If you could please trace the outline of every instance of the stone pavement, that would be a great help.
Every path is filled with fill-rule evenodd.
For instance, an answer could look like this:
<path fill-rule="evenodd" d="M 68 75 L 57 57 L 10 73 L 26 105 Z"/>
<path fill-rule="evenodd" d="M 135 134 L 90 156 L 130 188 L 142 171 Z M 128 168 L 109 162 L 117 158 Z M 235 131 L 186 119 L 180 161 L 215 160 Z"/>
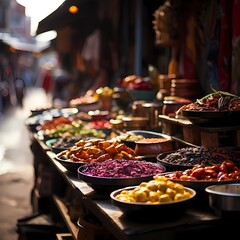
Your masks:
<path fill-rule="evenodd" d="M 17 240 L 18 238 L 16 222 L 19 218 L 23 218 L 32 214 L 31 201 L 31 192 L 33 185 L 33 157 L 30 148 L 30 141 L 27 128 L 26 129 L 25 122 L 26 118 L 31 114 L 30 110 L 48 103 L 48 99 L 42 88 L 34 88 L 32 89 L 27 89 L 23 104 L 23 108 L 19 107 L 13 107 L 6 112 L 0 120 L 0 240 Z"/>

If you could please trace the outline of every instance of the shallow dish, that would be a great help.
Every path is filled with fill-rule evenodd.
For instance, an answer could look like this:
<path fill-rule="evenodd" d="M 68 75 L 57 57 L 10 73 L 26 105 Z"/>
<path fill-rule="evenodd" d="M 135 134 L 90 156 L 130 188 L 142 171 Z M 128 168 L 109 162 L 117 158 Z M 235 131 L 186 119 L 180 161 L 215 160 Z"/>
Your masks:
<path fill-rule="evenodd" d="M 77 169 L 87 163 L 85 162 L 74 162 L 67 159 L 65 159 L 58 157 L 58 153 L 57 156 L 54 158 L 59 162 L 68 170 L 72 172 L 77 173 Z"/>
<path fill-rule="evenodd" d="M 89 138 L 81 137 L 58 137 L 60 138 L 55 138 L 47 140 L 46 143 L 47 145 L 51 147 L 52 151 L 56 153 L 59 153 L 65 150 L 67 150 L 71 147 L 75 145 L 75 143 L 81 140 L 86 139 L 84 140 L 91 139 L 89 136 Z"/>
<path fill-rule="evenodd" d="M 67 148 L 61 147 L 55 147 L 54 145 L 58 140 L 58 138 L 54 138 L 50 139 L 46 141 L 46 145 L 50 147 L 53 152 L 57 154 L 63 151 L 69 149 L 66 147 Z"/>
<path fill-rule="evenodd" d="M 170 140 L 171 140 L 171 137 L 165 134 L 160 133 L 152 131 L 142 130 L 130 130 L 123 134 L 129 133 L 130 135 L 132 134 L 142 136 L 144 138 L 166 138 Z M 136 144 L 137 140 L 136 141 L 132 141 L 128 140 L 125 139 L 120 137 L 120 141 L 125 144 L 129 147 L 133 149 L 135 149 Z M 147 154 L 149 155 L 153 155 L 153 154 Z M 154 156 L 155 155 L 157 154 L 154 154 Z"/>
<path fill-rule="evenodd" d="M 215 185 L 219 185 L 231 183 L 240 183 L 240 180 L 226 180 L 216 181 L 208 180 L 185 180 L 175 179 L 169 178 L 171 181 L 182 184 L 183 186 L 191 188 L 197 191 L 204 191 L 208 186 Z M 169 174 L 174 174 L 174 172 L 165 172 L 161 174 L 159 174 L 165 176 Z"/>
<path fill-rule="evenodd" d="M 209 203 L 210 207 L 223 211 L 231 211 L 235 212 L 236 211 L 240 211 L 240 183 L 236 184 L 232 184 L 214 185 L 209 186 L 204 190 L 208 193 L 209 199 Z"/>
<path fill-rule="evenodd" d="M 57 138 L 51 138 L 53 139 L 49 139 L 45 142 L 48 147 L 54 152 L 52 148 L 52 146 L 57 140 Z M 61 151 L 63 151 L 62 149 Z M 55 151 L 55 153 L 56 153 L 56 152 Z"/>
<path fill-rule="evenodd" d="M 164 160 L 166 156 L 168 156 L 170 154 L 176 152 L 174 151 L 168 151 L 170 152 L 165 152 L 160 154 L 156 156 L 157 162 L 158 162 L 164 166 L 165 166 L 167 170 L 171 171 L 180 170 L 185 170 L 193 167 L 193 165 L 189 165 L 175 164 L 168 163 L 168 162 Z"/>
<path fill-rule="evenodd" d="M 154 204 L 135 202 L 127 202 L 119 200 L 116 197 L 121 191 L 126 190 L 131 190 L 135 188 L 137 186 L 132 186 L 124 188 L 115 190 L 116 191 L 111 192 L 110 196 L 113 203 L 121 209 L 124 213 L 136 215 L 141 214 L 145 214 L 154 216 L 155 215 L 159 213 L 158 217 L 161 216 L 165 216 L 172 217 L 183 213 L 190 202 L 196 195 L 196 191 L 193 189 L 186 187 L 184 187 L 184 189 L 191 193 L 191 197 L 186 199 L 164 203 Z"/>
<path fill-rule="evenodd" d="M 33 109 L 30 110 L 32 115 L 33 116 L 42 114 L 43 112 L 51 109 L 51 108 L 50 104 L 49 106 L 43 107 L 41 107 Z"/>
<path fill-rule="evenodd" d="M 143 182 L 152 180 L 155 174 L 147 176 L 139 177 L 103 177 L 95 176 L 84 173 L 83 172 L 84 168 L 89 165 L 87 165 L 79 168 L 78 169 L 78 178 L 84 181 L 97 190 L 104 190 L 111 191 L 120 188 L 130 186 L 137 185 Z M 157 167 L 161 169 L 161 173 L 165 171 L 165 167 L 161 165 L 158 164 Z M 150 164 L 156 165 L 157 164 L 151 163 L 147 163 Z M 138 159 L 134 161 L 138 162 Z M 131 161 L 129 160 L 128 160 L 126 161 Z M 141 161 L 140 159 L 139 162 Z"/>
<path fill-rule="evenodd" d="M 69 116 L 74 115 L 78 113 L 78 109 L 76 108 L 64 108 L 62 109 L 61 110 L 61 114 L 64 116 Z"/>
<path fill-rule="evenodd" d="M 66 108 L 58 109 L 57 108 L 53 109 L 47 110 L 42 113 L 45 115 L 51 115 L 53 117 L 59 117 L 61 116 L 68 117 L 70 116 L 78 113 L 78 109 L 76 108 Z"/>
<path fill-rule="evenodd" d="M 131 130 L 127 132 L 133 133 L 137 135 L 141 135 L 146 138 L 152 138 L 156 137 L 163 138 L 167 138 L 171 139 L 171 137 L 170 136 L 165 134 L 152 131 L 142 130 Z"/>
<path fill-rule="evenodd" d="M 238 167 L 239 163 L 238 159 L 236 159 L 234 154 L 230 151 L 224 149 L 216 148 L 205 148 L 197 146 L 188 146 L 186 147 L 182 147 L 175 151 L 173 151 L 162 153 L 157 156 L 157 161 L 166 167 L 167 171 L 184 170 L 191 168 L 198 165 L 211 166 L 215 164 L 219 164 L 228 159 L 235 163 Z"/>
<path fill-rule="evenodd" d="M 82 172 L 83 167 L 79 167 L 81 168 L 78 168 L 78 177 L 81 181 L 82 180 L 92 187 L 92 188 L 96 190 L 111 191 L 122 187 L 129 186 L 137 185 L 145 181 L 149 181 L 153 179 L 153 176 L 140 177 L 126 178 L 110 178 L 98 177 L 87 175 L 83 173 Z"/>
<path fill-rule="evenodd" d="M 209 126 L 215 127 L 218 126 L 222 126 L 239 125 L 239 121 L 238 120 L 240 116 L 240 111 L 203 111 L 185 110 L 181 110 L 183 116 L 186 118 L 191 122 L 196 125 L 204 126 L 208 127 Z"/>

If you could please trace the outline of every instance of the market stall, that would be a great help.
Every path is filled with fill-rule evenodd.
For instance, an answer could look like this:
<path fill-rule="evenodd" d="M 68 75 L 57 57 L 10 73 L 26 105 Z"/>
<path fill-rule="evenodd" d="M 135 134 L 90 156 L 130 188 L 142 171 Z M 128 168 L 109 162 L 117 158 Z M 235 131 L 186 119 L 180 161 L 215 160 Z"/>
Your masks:
<path fill-rule="evenodd" d="M 80 112 L 76 112 L 71 108 L 67 108 L 56 113 L 56 110 L 50 110 L 52 114 L 60 114 L 49 120 L 44 121 L 34 130 L 28 120 L 27 124 L 32 142 L 31 148 L 34 156 L 35 176 L 36 181 L 33 191 L 33 206 L 34 212 L 42 212 L 47 214 L 54 224 L 61 222 L 63 228 L 51 230 L 59 237 L 60 233 L 77 240 L 89 238 L 94 239 L 162 239 L 175 239 L 183 237 L 190 240 L 194 236 L 204 237 L 209 236 L 220 237 L 226 233 L 231 237 L 236 236 L 239 213 L 239 209 L 230 210 L 217 208 L 210 203 L 208 193 L 204 191 L 207 186 L 218 184 L 239 184 L 239 160 L 237 156 L 238 142 L 234 142 L 230 151 L 221 144 L 212 146 L 202 146 L 188 138 L 182 132 L 185 127 L 190 129 L 192 133 L 197 132 L 191 128 L 205 132 L 207 127 L 195 125 L 187 119 L 178 120 L 168 116 L 159 115 L 159 123 L 158 131 L 150 129 L 142 130 L 138 129 L 128 130 L 122 126 L 121 131 L 114 131 L 96 138 L 97 130 L 91 127 L 84 134 L 91 133 L 93 138 L 78 139 L 68 147 L 58 153 L 54 151 L 49 141 L 50 137 L 60 138 L 62 134 L 73 132 L 69 125 L 74 125 L 74 131 L 79 133 L 79 122 L 76 126 L 76 115 Z M 111 193 L 122 187 L 119 180 L 111 185 L 112 179 L 85 176 L 80 168 L 91 162 L 92 156 L 87 158 L 85 163 L 79 151 L 80 144 L 92 144 L 97 142 L 107 144 L 101 151 L 101 157 L 106 154 L 106 149 L 111 149 L 112 156 L 103 160 L 114 162 L 115 153 L 120 158 L 129 157 L 124 161 L 129 161 L 133 159 L 137 162 L 142 161 L 163 167 L 158 174 L 167 176 L 173 180 L 196 191 L 196 195 L 187 204 L 171 203 L 162 208 L 161 203 L 153 204 L 144 203 L 140 208 L 137 202 L 121 204 L 112 198 Z M 151 139 L 151 145 L 156 139 L 160 142 L 171 142 L 170 148 L 159 148 L 154 154 L 148 153 L 144 156 L 135 154 L 136 144 L 142 141 L 134 139 L 135 145 L 132 149 L 121 142 L 126 136 L 137 137 L 142 134 L 145 136 L 141 139 Z M 65 113 L 64 122 L 69 121 L 67 131 L 63 126 L 57 131 L 48 131 L 57 135 L 49 136 L 43 131 L 48 123 L 54 124 L 57 119 L 64 119 L 61 111 Z M 222 178 L 218 177 L 219 172 L 215 169 L 210 179 L 207 174 L 211 166 L 227 167 L 230 159 L 231 165 Z M 218 133 L 215 137 L 221 139 L 223 129 L 230 131 L 238 132 L 239 125 L 233 123 L 233 126 L 222 126 L 220 131 L 214 128 Z M 206 170 L 202 165 L 201 169 L 204 173 L 205 178 L 192 174 L 194 166 L 200 168 L 198 164 L 205 164 Z M 136 185 L 152 180 L 145 178 L 138 182 L 134 182 L 128 178 L 128 182 L 124 183 L 124 187 Z M 116 149 L 120 149 L 124 144 L 125 152 L 114 152 Z M 81 129 L 86 128 L 87 124 L 82 122 Z M 176 178 L 181 173 L 185 180 Z M 71 161 L 70 158 L 79 158 L 79 161 Z M 47 116 L 42 113 L 37 119 Z M 149 205 L 154 209 L 143 209 Z M 98 115 L 102 119 L 106 117 L 105 115 Z M 239 193 L 236 192 L 237 198 L 239 203 Z M 87 123 L 91 122 L 93 118 L 89 118 Z M 164 153 L 166 158 L 160 158 Z M 95 158 L 97 164 L 100 158 Z M 90 117 L 94 116 L 90 110 Z M 167 130 L 173 130 L 167 134 Z"/>

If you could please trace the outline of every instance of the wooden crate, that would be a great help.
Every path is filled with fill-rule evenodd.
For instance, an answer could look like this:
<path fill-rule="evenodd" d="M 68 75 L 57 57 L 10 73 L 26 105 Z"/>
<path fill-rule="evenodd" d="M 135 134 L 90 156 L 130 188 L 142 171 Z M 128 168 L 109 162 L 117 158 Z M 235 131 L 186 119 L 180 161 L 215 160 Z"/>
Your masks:
<path fill-rule="evenodd" d="M 193 124 L 189 121 L 184 119 L 179 119 L 173 118 L 163 115 L 159 115 L 159 120 L 161 123 L 162 133 L 169 135 L 184 141 L 195 145 L 204 147 L 208 148 L 213 147 L 225 147 L 240 148 L 240 126 L 213 127 L 201 127 Z"/>

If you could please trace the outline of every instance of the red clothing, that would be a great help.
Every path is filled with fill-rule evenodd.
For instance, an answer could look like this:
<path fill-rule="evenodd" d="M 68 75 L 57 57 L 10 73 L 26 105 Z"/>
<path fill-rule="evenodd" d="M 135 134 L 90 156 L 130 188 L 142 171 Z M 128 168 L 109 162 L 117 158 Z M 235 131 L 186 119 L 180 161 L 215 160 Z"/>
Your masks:
<path fill-rule="evenodd" d="M 44 76 L 43 79 L 42 86 L 45 91 L 49 92 L 51 90 L 52 84 L 52 76 L 50 72 L 48 71 L 47 71 Z"/>

